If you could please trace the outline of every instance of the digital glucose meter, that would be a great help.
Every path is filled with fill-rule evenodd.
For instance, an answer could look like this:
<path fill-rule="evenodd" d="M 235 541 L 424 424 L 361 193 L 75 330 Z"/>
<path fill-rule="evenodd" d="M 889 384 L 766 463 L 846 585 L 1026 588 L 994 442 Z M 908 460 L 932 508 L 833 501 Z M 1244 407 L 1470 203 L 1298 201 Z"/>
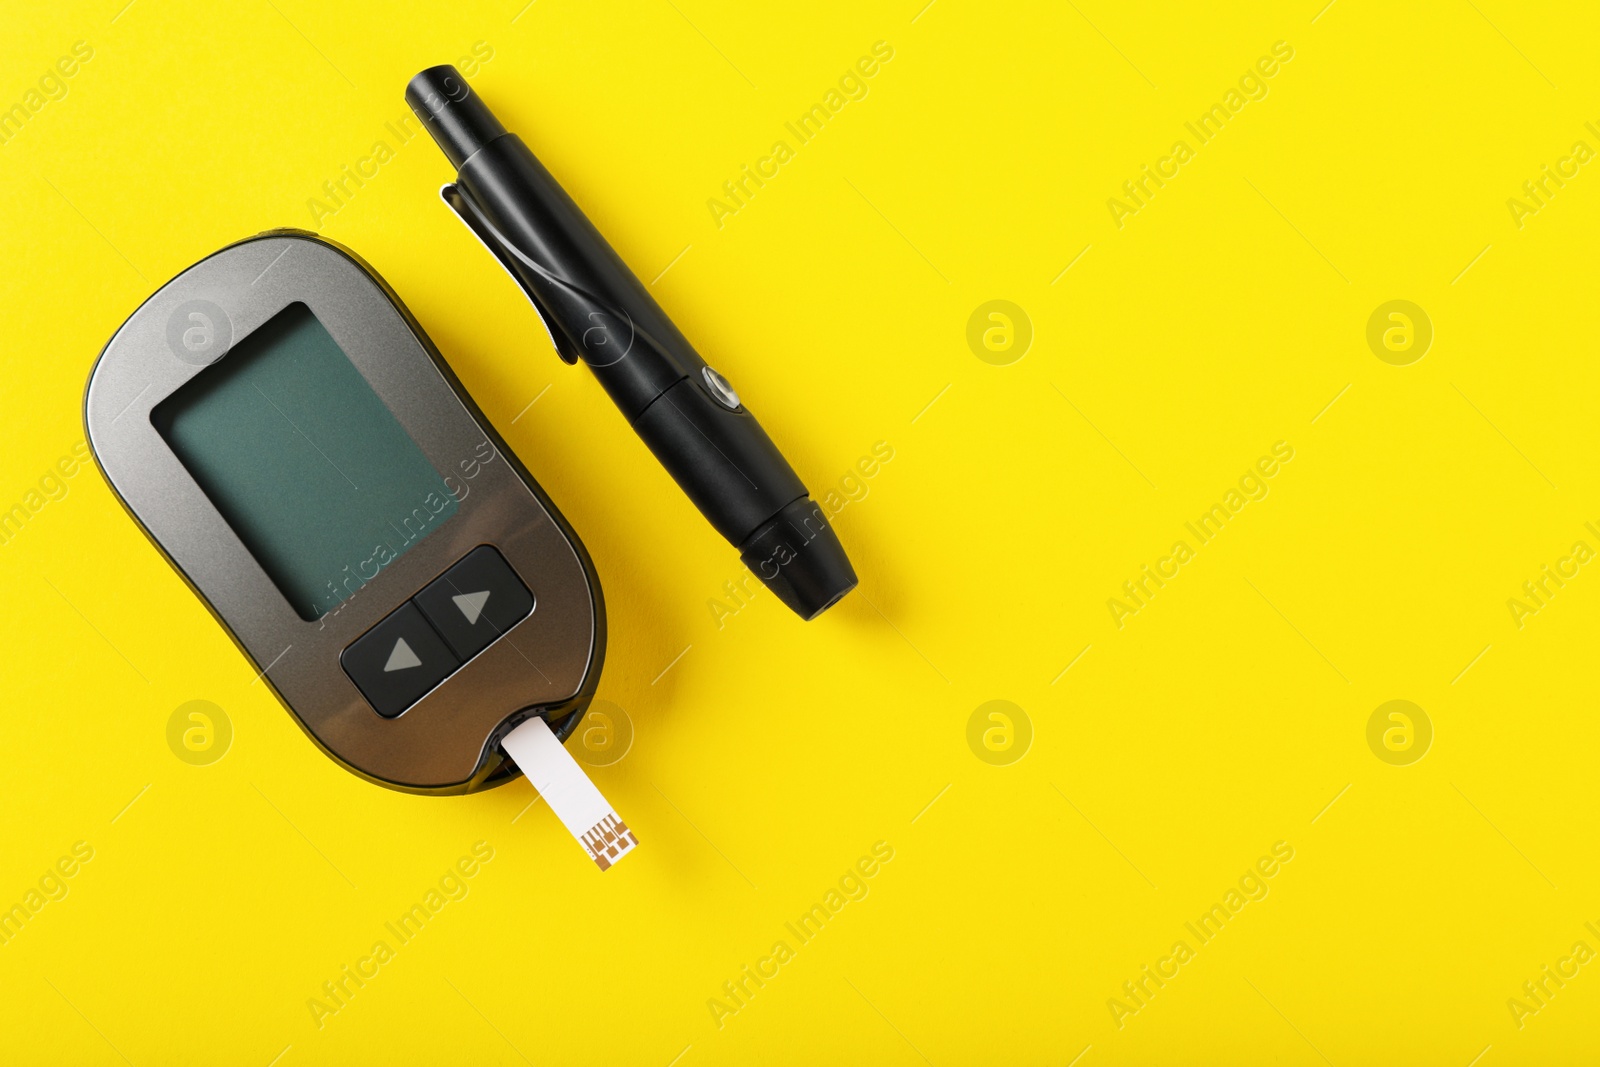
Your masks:
<path fill-rule="evenodd" d="M 399 298 L 354 253 L 309 233 L 281 229 L 229 246 L 178 275 L 140 306 L 112 337 L 91 372 L 85 402 L 86 437 L 104 474 L 130 514 L 236 641 L 302 728 L 334 759 L 372 782 L 414 793 L 459 794 L 497 784 L 518 774 L 499 744 L 518 723 L 540 715 L 562 739 L 575 727 L 597 684 L 606 643 L 602 594 L 586 550 L 539 486 L 499 437 Z"/>

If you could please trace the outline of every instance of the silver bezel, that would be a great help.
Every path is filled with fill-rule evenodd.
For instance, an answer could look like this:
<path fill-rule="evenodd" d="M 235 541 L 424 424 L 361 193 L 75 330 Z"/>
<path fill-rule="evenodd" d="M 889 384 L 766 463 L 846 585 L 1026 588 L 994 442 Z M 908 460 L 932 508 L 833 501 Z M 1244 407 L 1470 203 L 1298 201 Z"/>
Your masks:
<path fill-rule="evenodd" d="M 181 273 L 142 305 L 111 339 L 91 374 L 84 406 L 88 441 L 106 477 L 130 513 L 231 634 L 302 727 L 325 750 L 356 773 L 390 787 L 428 793 L 466 792 L 483 784 L 498 729 L 521 709 L 558 706 L 591 689 L 600 614 L 580 553 L 530 482 L 448 375 L 432 346 L 373 273 L 348 252 L 308 234 L 269 234 L 230 246 Z M 232 347 L 290 303 L 305 302 L 458 496 L 458 512 L 382 570 L 334 613 L 310 623 L 300 617 L 167 445 L 151 422 L 152 409 L 226 352 L 204 361 L 180 357 L 168 338 L 169 320 L 181 304 L 209 300 L 226 314 Z M 538 599 L 534 612 L 397 718 L 379 717 L 339 665 L 342 650 L 480 543 L 496 546 Z M 464 472 L 487 451 L 491 457 L 469 480 Z"/>

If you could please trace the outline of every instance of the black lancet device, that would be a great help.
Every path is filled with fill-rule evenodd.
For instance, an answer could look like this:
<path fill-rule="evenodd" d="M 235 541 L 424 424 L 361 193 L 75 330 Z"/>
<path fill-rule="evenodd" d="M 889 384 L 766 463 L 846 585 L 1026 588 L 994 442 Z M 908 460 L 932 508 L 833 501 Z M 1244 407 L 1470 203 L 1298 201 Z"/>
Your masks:
<path fill-rule="evenodd" d="M 556 352 L 566 363 L 586 363 L 634 430 L 716 530 L 740 550 L 742 560 L 782 602 L 806 620 L 816 617 L 854 588 L 858 580 L 828 518 L 726 378 L 707 365 L 614 250 L 518 136 L 509 133 L 453 66 L 441 65 L 423 71 L 410 82 L 405 97 L 458 173 L 441 194 L 525 291 L 544 322 Z"/>
<path fill-rule="evenodd" d="M 428 794 L 467 793 L 505 781 L 519 772 L 500 750 L 501 738 L 529 717 L 542 716 L 561 739 L 576 725 L 596 688 L 606 644 L 601 588 L 584 547 L 534 479 L 499 437 L 399 298 L 354 253 L 310 233 L 274 230 L 224 249 L 178 275 L 140 306 L 112 337 L 93 368 L 85 398 L 86 435 L 98 463 L 125 508 L 228 632 L 299 724 L 324 751 L 358 775 L 395 789 Z"/>

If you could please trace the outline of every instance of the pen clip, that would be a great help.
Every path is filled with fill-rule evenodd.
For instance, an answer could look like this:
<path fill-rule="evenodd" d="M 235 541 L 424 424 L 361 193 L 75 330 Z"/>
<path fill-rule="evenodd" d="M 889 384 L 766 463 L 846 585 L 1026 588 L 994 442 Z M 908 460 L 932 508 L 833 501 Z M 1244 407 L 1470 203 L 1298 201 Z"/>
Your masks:
<path fill-rule="evenodd" d="M 468 194 L 454 183 L 447 183 L 440 190 L 440 196 L 502 266 L 517 285 L 528 297 L 546 330 L 552 345 L 559 357 L 570 366 L 579 362 L 579 354 L 551 314 L 513 268 L 512 262 L 497 233 L 487 223 L 477 205 L 471 201 Z"/>

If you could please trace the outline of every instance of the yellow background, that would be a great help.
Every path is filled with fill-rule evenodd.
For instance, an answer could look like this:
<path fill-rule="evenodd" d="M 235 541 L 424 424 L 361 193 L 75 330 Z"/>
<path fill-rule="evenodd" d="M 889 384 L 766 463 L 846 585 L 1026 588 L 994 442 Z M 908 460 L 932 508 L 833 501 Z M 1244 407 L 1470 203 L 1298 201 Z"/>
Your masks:
<path fill-rule="evenodd" d="M 0 953 L 0 1039 L 9 1062 L 116 1063 L 1011 1063 L 1564 1064 L 1600 1056 L 1600 966 L 1592 962 L 1520 1027 L 1506 1003 L 1600 925 L 1595 693 L 1600 577 L 1592 563 L 1519 628 L 1506 604 L 1600 521 L 1594 279 L 1600 175 L 1590 163 L 1519 229 L 1505 203 L 1600 121 L 1592 7 L 1506 3 L 1213 5 L 824 3 L 777 9 L 711 0 L 430 4 L 105 2 L 8 9 L 0 36 L 0 104 L 16 102 L 79 40 L 94 56 L 0 151 L 0 258 L 5 264 L 0 506 L 19 502 L 81 438 L 80 399 L 93 358 L 123 319 L 164 280 L 224 244 L 274 226 L 311 226 L 308 199 L 384 139 L 396 155 L 320 229 L 368 259 L 393 285 L 590 548 L 610 605 L 610 656 L 599 690 L 635 723 L 633 750 L 594 777 L 641 838 L 638 853 L 601 876 L 522 782 L 467 799 L 415 798 L 365 784 L 318 753 L 88 467 L 0 550 L 0 905 L 19 901 L 77 840 L 95 855 Z M 728 374 L 819 498 L 882 440 L 895 452 L 836 517 L 862 588 L 815 623 L 802 624 L 764 591 L 721 623 L 710 605 L 742 568 L 622 422 L 591 376 L 556 361 L 527 302 L 437 198 L 448 165 L 427 138 L 392 142 L 407 78 L 483 41 L 494 51 L 472 82 L 557 175 L 711 362 Z M 1296 450 L 1269 486 L 1120 630 L 1106 605 L 1279 440 Z M 495 858 L 320 1030 L 307 1004 L 479 840 Z M 705 204 L 881 40 L 894 57 L 739 213 L 717 226 Z M 1295 57 L 1121 229 L 1106 205 L 1280 40 Z M 1436 337 L 1420 362 L 1392 367 L 1367 347 L 1367 318 L 1391 298 L 1425 308 Z M 190 767 L 166 746 L 168 716 L 194 698 L 224 707 L 235 737 L 219 763 Z M 1420 762 L 1392 767 L 1367 747 L 1367 719 L 1391 698 L 1419 704 L 1436 734 Z M 967 318 L 991 298 L 1022 306 L 1035 333 L 1023 359 L 995 367 L 967 347 Z M 1035 736 L 1021 761 L 994 767 L 967 746 L 968 718 L 992 698 L 1024 708 Z M 895 855 L 809 945 L 784 930 L 880 840 Z M 1185 929 L 1280 840 L 1295 854 L 1208 946 Z M 1106 1003 L 1183 938 L 1196 956 L 1120 1029 Z M 706 1003 L 783 938 L 796 957 L 719 1028 Z"/>

